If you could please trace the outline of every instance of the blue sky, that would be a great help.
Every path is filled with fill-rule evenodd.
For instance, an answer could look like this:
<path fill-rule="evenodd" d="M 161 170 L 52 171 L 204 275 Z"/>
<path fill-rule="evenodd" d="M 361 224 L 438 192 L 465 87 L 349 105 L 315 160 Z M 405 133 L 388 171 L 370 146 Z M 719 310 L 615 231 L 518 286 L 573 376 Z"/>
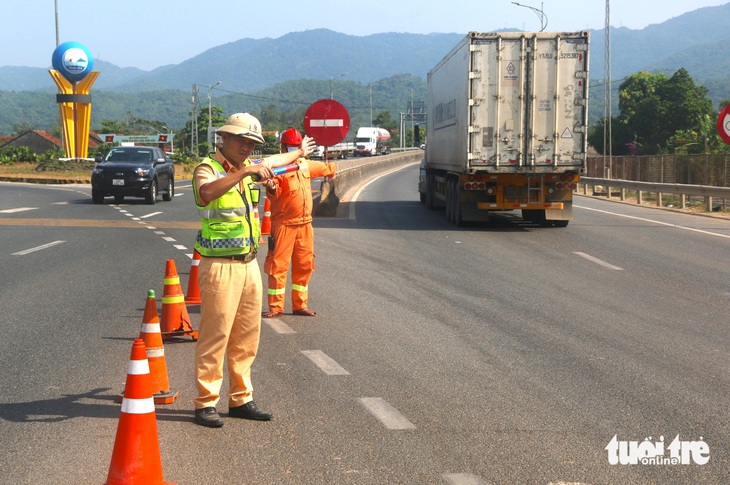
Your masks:
<path fill-rule="evenodd" d="M 606 0 L 566 0 L 520 1 L 518 6 L 509 0 L 395 0 L 391 1 L 333 0 L 256 2 L 236 0 L 205 2 L 185 0 L 127 0 L 114 2 L 107 0 L 1 0 L 0 66 L 50 67 L 52 53 L 56 46 L 56 3 L 58 7 L 58 35 L 60 42 L 75 41 L 84 44 L 96 59 L 102 59 L 121 67 L 133 67 L 150 70 L 163 65 L 180 63 L 213 47 L 245 38 L 275 38 L 293 32 L 324 28 L 351 35 L 362 36 L 386 32 L 433 33 L 462 33 L 510 28 L 529 31 L 540 31 L 540 19 L 534 9 L 543 10 L 547 18 L 547 31 L 575 31 L 585 29 L 601 29 L 605 26 Z M 609 0 L 611 26 L 640 29 L 700 8 L 727 4 L 729 1 L 693 0 Z"/>

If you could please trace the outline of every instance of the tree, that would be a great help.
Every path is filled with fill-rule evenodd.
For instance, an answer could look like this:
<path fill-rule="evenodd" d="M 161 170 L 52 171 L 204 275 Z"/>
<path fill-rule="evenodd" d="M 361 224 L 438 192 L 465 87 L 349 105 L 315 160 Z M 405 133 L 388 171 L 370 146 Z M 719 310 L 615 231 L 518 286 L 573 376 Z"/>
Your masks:
<path fill-rule="evenodd" d="M 36 130 L 38 128 L 30 122 L 24 120 L 17 123 L 13 124 L 12 135 L 16 137 L 21 135 L 30 131 Z"/>
<path fill-rule="evenodd" d="M 682 68 L 669 78 L 661 73 L 638 72 L 630 76 L 619 86 L 619 116 L 612 118 L 612 150 L 615 155 L 668 153 L 678 150 L 704 151 L 712 132 L 712 121 L 715 116 L 711 101 L 706 97 L 708 89 L 696 85 L 686 70 Z M 603 153 L 602 133 L 604 127 L 599 123 L 589 131 L 589 143 Z"/>

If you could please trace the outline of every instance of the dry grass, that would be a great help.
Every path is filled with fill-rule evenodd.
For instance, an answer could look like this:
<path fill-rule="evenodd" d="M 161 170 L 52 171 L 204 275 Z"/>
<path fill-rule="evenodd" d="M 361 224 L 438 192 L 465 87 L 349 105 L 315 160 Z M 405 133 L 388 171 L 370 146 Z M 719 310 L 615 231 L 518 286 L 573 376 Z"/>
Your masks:
<path fill-rule="evenodd" d="M 40 164 L 32 163 L 0 164 L 0 180 L 19 179 L 30 179 L 39 180 L 52 178 L 86 181 L 90 181 L 91 175 L 95 162 L 81 162 L 79 163 L 64 162 L 51 166 L 45 166 Z M 176 164 L 176 179 L 192 178 L 192 173 L 188 165 Z"/>

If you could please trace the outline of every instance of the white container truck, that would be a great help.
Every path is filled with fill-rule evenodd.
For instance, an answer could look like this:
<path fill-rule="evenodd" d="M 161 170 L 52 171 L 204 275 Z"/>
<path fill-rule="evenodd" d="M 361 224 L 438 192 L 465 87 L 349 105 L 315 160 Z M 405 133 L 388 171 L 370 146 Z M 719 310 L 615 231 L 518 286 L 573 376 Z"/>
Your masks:
<path fill-rule="evenodd" d="M 353 152 L 354 156 L 366 156 L 381 155 L 390 153 L 390 148 L 389 144 L 391 137 L 389 132 L 383 128 L 371 127 L 360 127 L 357 132 Z"/>
<path fill-rule="evenodd" d="M 424 161 L 425 183 L 421 187 L 424 204 L 430 208 L 445 206 L 446 218 L 459 226 L 466 221 L 488 220 L 489 211 L 521 210 L 524 219 L 543 225 L 567 226 L 572 216 L 572 193 L 585 170 L 587 142 L 588 76 L 589 33 L 584 31 L 569 33 L 470 33 L 428 73 L 428 110 L 427 143 Z"/>

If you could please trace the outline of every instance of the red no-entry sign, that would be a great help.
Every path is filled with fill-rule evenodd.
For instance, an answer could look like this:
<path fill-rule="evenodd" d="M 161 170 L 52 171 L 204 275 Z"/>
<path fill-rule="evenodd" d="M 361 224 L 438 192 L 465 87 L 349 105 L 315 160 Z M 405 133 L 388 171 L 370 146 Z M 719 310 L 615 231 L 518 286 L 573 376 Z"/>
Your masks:
<path fill-rule="evenodd" d="M 727 104 L 721 111 L 718 117 L 717 124 L 717 130 L 720 136 L 726 143 L 730 144 L 730 104 Z"/>
<path fill-rule="evenodd" d="M 322 99 L 312 104 L 305 113 L 303 123 L 304 128 L 307 135 L 313 137 L 317 144 L 323 146 L 331 146 L 341 142 L 346 137 L 349 130 L 350 118 L 346 108 L 340 103 L 331 99 Z"/>

